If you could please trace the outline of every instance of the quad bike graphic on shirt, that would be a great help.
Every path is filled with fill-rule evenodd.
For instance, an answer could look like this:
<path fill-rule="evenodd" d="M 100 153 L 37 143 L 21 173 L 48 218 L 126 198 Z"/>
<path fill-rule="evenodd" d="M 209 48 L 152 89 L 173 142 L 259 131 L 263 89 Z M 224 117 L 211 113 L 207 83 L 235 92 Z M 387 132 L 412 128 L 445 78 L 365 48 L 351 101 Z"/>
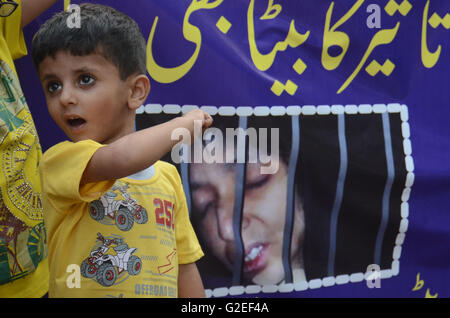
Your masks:
<path fill-rule="evenodd" d="M 145 224 L 148 220 L 148 215 L 145 208 L 138 204 L 137 200 L 131 197 L 126 190 L 129 188 L 129 183 L 122 186 L 115 186 L 98 200 L 91 202 L 89 208 L 89 213 L 94 220 L 100 221 L 107 217 L 113 220 L 118 228 L 123 231 L 129 231 L 133 226 L 135 222 L 139 224 Z M 112 192 L 118 190 L 124 198 L 123 200 L 117 200 L 118 193 Z"/>
<path fill-rule="evenodd" d="M 101 245 L 90 252 L 90 256 L 81 263 L 81 273 L 84 277 L 89 278 L 96 279 L 99 284 L 106 287 L 114 285 L 118 277 L 123 273 L 128 272 L 128 274 L 134 276 L 139 274 L 142 268 L 142 260 L 137 256 L 132 254 L 137 251 L 137 248 L 131 248 L 120 238 L 105 238 L 101 233 L 97 233 L 97 241 L 101 241 Z M 114 250 L 115 254 L 107 254 L 111 247 Z"/>

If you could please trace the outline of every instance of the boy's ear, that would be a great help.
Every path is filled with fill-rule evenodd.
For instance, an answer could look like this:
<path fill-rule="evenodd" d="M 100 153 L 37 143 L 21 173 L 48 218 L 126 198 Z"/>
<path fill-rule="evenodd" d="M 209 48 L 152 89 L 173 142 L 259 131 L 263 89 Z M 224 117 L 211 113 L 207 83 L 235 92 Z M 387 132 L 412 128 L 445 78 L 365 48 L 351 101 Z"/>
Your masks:
<path fill-rule="evenodd" d="M 140 107 L 146 100 L 150 91 L 150 82 L 148 78 L 145 74 L 138 74 L 140 75 L 130 76 L 128 79 L 129 90 L 128 103 L 128 107 L 134 110 Z"/>

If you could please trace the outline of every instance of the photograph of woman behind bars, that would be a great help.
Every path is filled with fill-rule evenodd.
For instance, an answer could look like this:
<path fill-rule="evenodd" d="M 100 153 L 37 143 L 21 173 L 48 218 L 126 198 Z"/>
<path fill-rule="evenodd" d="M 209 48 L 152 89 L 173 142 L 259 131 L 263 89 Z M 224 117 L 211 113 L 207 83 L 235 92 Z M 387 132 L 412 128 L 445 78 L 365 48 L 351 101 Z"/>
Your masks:
<path fill-rule="evenodd" d="M 193 225 L 205 255 L 197 264 L 206 289 L 237 286 L 260 285 L 277 285 L 285 283 L 296 283 L 357 273 L 365 273 L 369 264 L 378 264 L 381 270 L 391 270 L 395 261 L 393 254 L 400 228 L 402 196 L 407 176 L 400 113 L 280 116 L 214 116 L 214 127 L 226 134 L 226 129 L 239 127 L 254 128 L 258 133 L 262 127 L 267 129 L 267 154 L 274 155 L 271 145 L 271 128 L 278 128 L 279 142 L 278 157 L 278 170 L 272 174 L 261 174 L 262 160 L 251 163 L 249 159 L 252 147 L 261 148 L 261 143 L 245 142 L 246 163 L 208 163 L 208 158 L 200 163 L 175 164 L 180 171 Z M 159 114 L 142 114 L 137 121 L 137 129 L 144 128 L 167 120 L 175 115 Z M 237 142 L 227 148 L 224 136 L 223 155 L 228 152 L 236 153 Z M 203 141 L 203 150 L 207 147 L 209 141 Z M 164 160 L 171 161 L 170 153 Z"/>
<path fill-rule="evenodd" d="M 292 236 L 283 247 L 284 241 L 288 194 L 288 174 L 295 174 L 295 165 L 290 173 L 288 165 L 291 145 L 290 140 L 290 118 L 284 118 L 285 125 L 280 125 L 279 135 L 283 137 L 279 142 L 279 157 L 272 156 L 271 160 L 279 160 L 276 164 L 272 162 L 272 166 L 278 166 L 276 173 L 261 174 L 262 162 L 245 164 L 245 176 L 238 181 L 238 163 L 191 163 L 189 178 L 192 203 L 192 218 L 203 245 L 214 258 L 232 274 L 232 280 L 238 285 L 243 283 L 263 285 L 276 284 L 286 279 L 283 258 L 287 256 L 293 282 L 305 280 L 303 256 L 304 218 L 302 204 L 298 188 L 293 190 L 291 202 L 292 206 L 289 214 L 292 222 Z M 248 127 L 256 128 L 257 133 L 259 128 L 269 128 L 266 140 L 258 141 L 271 143 L 270 118 L 250 118 Z M 236 118 L 228 119 L 220 118 L 214 126 L 222 131 L 225 137 L 226 128 L 234 128 L 238 126 Z M 240 210 L 236 212 L 236 183 L 242 183 L 242 202 Z M 236 142 L 233 146 L 225 145 L 224 152 L 232 152 L 236 155 Z M 235 233 L 235 222 L 240 223 L 242 242 L 238 242 L 239 233 Z M 255 145 L 247 142 L 247 154 L 258 149 L 252 149 Z M 240 244 L 242 248 L 240 255 L 235 256 Z M 241 213 L 239 218 L 234 218 L 234 213 Z"/>

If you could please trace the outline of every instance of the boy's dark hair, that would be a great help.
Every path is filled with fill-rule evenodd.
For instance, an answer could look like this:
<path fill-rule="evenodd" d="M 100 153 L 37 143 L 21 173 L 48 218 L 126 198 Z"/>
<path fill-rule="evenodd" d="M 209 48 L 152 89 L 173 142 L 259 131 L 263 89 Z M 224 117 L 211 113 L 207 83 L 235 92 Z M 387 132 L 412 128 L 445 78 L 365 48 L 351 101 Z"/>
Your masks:
<path fill-rule="evenodd" d="M 80 5 L 80 13 L 81 23 L 80 27 L 69 28 L 67 22 L 72 13 L 68 11 L 63 11 L 56 14 L 42 25 L 34 37 L 31 46 L 31 52 L 36 69 L 47 56 L 55 57 L 57 51 L 65 51 L 75 56 L 81 56 L 94 53 L 98 53 L 117 66 L 122 80 L 135 73 L 146 74 L 146 43 L 136 22 L 128 16 L 108 6 L 84 3 Z"/>

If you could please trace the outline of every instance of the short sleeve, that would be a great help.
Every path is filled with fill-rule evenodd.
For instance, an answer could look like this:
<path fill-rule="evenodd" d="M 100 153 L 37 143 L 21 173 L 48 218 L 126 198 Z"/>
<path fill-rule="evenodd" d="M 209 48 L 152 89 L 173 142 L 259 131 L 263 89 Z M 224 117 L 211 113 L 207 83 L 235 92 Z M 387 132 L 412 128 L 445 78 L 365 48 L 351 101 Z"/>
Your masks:
<path fill-rule="evenodd" d="M 179 175 L 175 167 L 172 165 L 173 172 L 176 177 L 177 206 L 175 206 L 175 225 L 177 248 L 179 259 L 179 264 L 187 264 L 195 262 L 204 255 L 196 235 L 189 218 L 189 213 L 187 207 L 185 195 Z"/>
<path fill-rule="evenodd" d="M 20 0 L 19 0 L 17 9 L 9 16 L 7 17 L 0 18 L 0 59 L 4 60 L 10 67 L 14 69 L 13 60 L 17 59 L 27 54 L 27 50 L 23 33 L 21 28 L 22 10 L 22 5 Z"/>
<path fill-rule="evenodd" d="M 83 173 L 87 165 L 94 154 L 102 145 L 91 140 L 86 140 L 74 143 L 66 141 L 56 145 L 48 150 L 44 155 L 40 165 L 43 193 L 59 212 L 63 212 L 69 209 L 72 204 L 83 202 L 89 202 L 99 198 L 114 184 L 114 180 L 103 181 L 101 182 L 89 183 L 80 188 L 80 184 Z"/>

